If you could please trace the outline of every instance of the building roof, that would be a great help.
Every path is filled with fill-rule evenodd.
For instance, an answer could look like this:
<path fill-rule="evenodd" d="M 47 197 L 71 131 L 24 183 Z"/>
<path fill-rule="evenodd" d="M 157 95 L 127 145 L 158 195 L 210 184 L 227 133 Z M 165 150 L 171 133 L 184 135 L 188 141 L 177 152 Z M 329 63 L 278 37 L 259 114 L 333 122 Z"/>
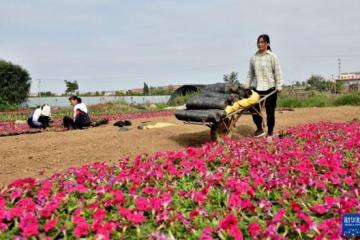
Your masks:
<path fill-rule="evenodd" d="M 340 73 L 340 75 L 347 75 L 351 74 L 360 75 L 360 72 L 342 72 L 344 73 Z"/>

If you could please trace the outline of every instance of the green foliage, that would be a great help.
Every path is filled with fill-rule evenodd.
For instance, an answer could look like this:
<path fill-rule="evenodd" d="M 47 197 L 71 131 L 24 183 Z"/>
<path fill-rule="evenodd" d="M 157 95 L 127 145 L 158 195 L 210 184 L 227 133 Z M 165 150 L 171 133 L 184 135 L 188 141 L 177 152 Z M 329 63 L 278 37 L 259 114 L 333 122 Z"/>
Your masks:
<path fill-rule="evenodd" d="M 66 94 L 74 94 L 79 88 L 77 81 L 72 81 L 74 82 L 65 80 L 64 81 L 66 85 L 65 95 Z"/>
<path fill-rule="evenodd" d="M 360 93 L 345 94 L 338 96 L 321 93 L 315 91 L 311 91 L 308 97 L 299 97 L 290 95 L 285 92 L 279 95 L 278 94 L 277 106 L 280 107 L 298 108 L 305 107 L 321 107 L 336 106 L 349 105 L 360 106 Z"/>
<path fill-rule="evenodd" d="M 298 99 L 295 98 L 288 95 L 282 95 L 284 94 L 280 95 L 279 96 L 277 102 L 277 106 L 280 107 L 286 107 L 293 108 L 302 107 L 302 102 Z"/>
<path fill-rule="evenodd" d="M 144 82 L 143 91 L 144 96 L 145 95 L 149 95 L 149 86 L 145 83 Z"/>
<path fill-rule="evenodd" d="M 0 111 L 12 111 L 17 110 L 17 106 L 15 104 L 11 104 L 6 101 L 5 101 L 0 98 Z"/>
<path fill-rule="evenodd" d="M 345 88 L 343 83 L 341 82 L 336 82 L 336 86 L 335 90 L 336 88 L 336 93 L 340 94 L 344 92 Z"/>
<path fill-rule="evenodd" d="M 343 105 L 349 105 L 360 106 L 360 93 L 352 93 L 354 94 L 350 94 L 344 95 L 335 100 L 334 105 L 338 106 Z"/>
<path fill-rule="evenodd" d="M 238 76 L 238 72 L 232 72 L 229 74 L 224 74 L 223 78 L 224 82 L 232 84 L 239 84 Z"/>
<path fill-rule="evenodd" d="M 31 84 L 31 79 L 28 72 L 20 66 L 11 63 L 0 59 L 0 98 L 5 102 L 9 104 L 19 104 L 25 101 L 28 97 Z"/>
<path fill-rule="evenodd" d="M 311 77 L 306 81 L 307 85 L 307 90 L 316 90 L 322 92 L 333 92 L 337 89 L 336 88 L 335 84 L 329 81 L 327 81 L 320 75 L 311 75 Z"/>
<path fill-rule="evenodd" d="M 134 112 L 139 111 L 135 108 L 134 108 L 125 102 L 126 101 L 119 100 L 115 102 L 110 102 L 91 106 L 91 111 L 92 115 L 111 114 L 123 113 Z"/>
<path fill-rule="evenodd" d="M 199 95 L 200 93 L 200 91 L 195 91 L 197 92 L 190 92 L 183 96 L 178 96 L 173 99 L 173 100 L 168 103 L 171 106 L 175 106 L 184 105 L 188 100 L 194 96 Z"/>
<path fill-rule="evenodd" d="M 331 97 L 324 94 L 318 94 L 304 100 L 302 104 L 304 108 L 305 107 L 325 107 L 333 105 L 333 100 Z"/>
<path fill-rule="evenodd" d="M 41 92 L 40 91 L 39 96 L 44 97 L 51 97 L 56 96 L 56 94 L 51 92 L 52 91 L 48 91 L 44 92 Z"/>

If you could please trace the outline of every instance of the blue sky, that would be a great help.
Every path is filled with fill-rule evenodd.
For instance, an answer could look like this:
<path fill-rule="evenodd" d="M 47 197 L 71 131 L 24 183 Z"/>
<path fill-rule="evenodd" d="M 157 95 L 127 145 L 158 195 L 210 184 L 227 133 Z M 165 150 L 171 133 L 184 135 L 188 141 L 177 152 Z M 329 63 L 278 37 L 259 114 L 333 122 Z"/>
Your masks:
<path fill-rule="evenodd" d="M 338 58 L 341 58 L 342 71 L 360 71 L 360 26 L 360 0 L 305 0 L 299 1 L 271 0 L 192 0 L 171 1 L 151 0 L 116 1 L 112 0 L 90 0 L 64 1 L 43 0 L 31 1 L 9 0 L 1 2 L 0 15 L 0 58 L 20 65 L 29 71 L 33 80 L 32 92 L 38 91 L 38 83 L 37 79 L 41 79 L 41 91 L 63 92 L 65 88 L 64 80 L 78 81 L 81 92 L 141 88 L 144 82 L 152 86 L 195 83 L 204 84 L 222 81 L 223 75 L 234 71 L 239 72 L 239 79 L 243 83 L 248 70 L 249 60 L 256 50 L 256 40 L 259 34 L 266 33 L 270 35 L 272 49 L 279 57 L 283 72 L 285 83 L 306 80 L 312 74 L 320 74 L 326 78 L 338 75 Z"/>

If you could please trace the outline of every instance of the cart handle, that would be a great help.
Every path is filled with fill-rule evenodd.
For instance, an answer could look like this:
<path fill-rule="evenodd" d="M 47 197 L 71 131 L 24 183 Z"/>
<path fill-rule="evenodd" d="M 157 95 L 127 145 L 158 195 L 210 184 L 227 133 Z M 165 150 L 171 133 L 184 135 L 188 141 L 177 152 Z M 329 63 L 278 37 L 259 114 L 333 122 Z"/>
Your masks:
<path fill-rule="evenodd" d="M 273 91 L 266 95 L 262 97 L 255 103 L 251 105 L 244 108 L 242 108 L 238 110 L 227 115 L 225 118 L 228 118 L 234 115 L 249 109 L 253 107 L 254 105 L 259 104 L 266 100 L 269 97 L 277 92 L 277 90 L 273 90 Z"/>

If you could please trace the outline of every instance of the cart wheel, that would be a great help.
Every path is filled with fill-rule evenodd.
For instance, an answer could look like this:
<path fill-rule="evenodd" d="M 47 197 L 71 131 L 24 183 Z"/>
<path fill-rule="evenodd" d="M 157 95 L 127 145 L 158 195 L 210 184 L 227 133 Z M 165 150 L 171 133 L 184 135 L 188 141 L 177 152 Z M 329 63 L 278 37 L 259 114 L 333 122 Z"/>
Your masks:
<path fill-rule="evenodd" d="M 211 126 L 210 136 L 211 134 L 211 140 L 215 141 L 219 141 L 220 140 L 226 136 L 230 136 L 231 128 L 231 120 L 229 119 L 225 119 L 222 121 L 218 122 Z"/>

